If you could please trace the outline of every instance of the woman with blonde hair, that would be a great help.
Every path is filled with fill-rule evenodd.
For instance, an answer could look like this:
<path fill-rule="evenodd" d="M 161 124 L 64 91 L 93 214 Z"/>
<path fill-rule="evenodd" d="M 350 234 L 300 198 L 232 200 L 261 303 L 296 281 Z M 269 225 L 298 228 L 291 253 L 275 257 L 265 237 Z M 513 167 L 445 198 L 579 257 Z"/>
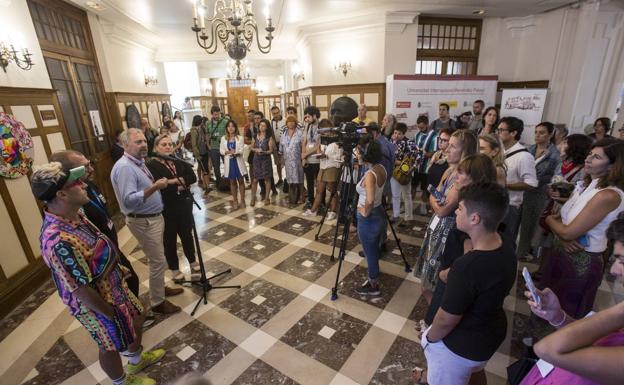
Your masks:
<path fill-rule="evenodd" d="M 440 182 L 436 189 L 438 193 L 438 199 L 432 193 L 429 198 L 429 202 L 435 214 L 428 225 L 419 260 L 422 265 L 421 274 L 423 289 L 422 294 L 430 305 L 434 288 L 439 278 L 440 258 L 444 251 L 446 240 L 455 223 L 455 211 L 458 205 L 459 186 L 456 182 L 458 177 L 457 167 L 459 163 L 467 157 L 478 153 L 478 144 L 476 135 L 472 132 L 464 129 L 455 131 L 451 136 L 445 154 L 449 167 L 444 173 Z M 415 272 L 417 275 L 418 268 Z"/>
<path fill-rule="evenodd" d="M 502 186 L 506 186 L 506 178 L 507 168 L 505 162 L 504 149 L 501 141 L 497 136 L 490 134 L 481 134 L 479 137 L 479 149 L 480 153 L 484 154 L 491 158 L 496 168 L 496 182 Z"/>

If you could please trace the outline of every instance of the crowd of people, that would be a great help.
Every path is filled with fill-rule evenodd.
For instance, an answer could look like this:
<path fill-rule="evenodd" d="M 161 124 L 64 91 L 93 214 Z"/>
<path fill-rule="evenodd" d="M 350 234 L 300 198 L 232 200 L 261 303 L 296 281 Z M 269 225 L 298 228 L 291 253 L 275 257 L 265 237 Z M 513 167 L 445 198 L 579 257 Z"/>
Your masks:
<path fill-rule="evenodd" d="M 364 103 L 351 123 L 364 128 L 352 157 L 344 153 L 332 128 L 337 122 L 322 118 L 318 107 L 307 106 L 301 123 L 294 107 L 287 107 L 285 118 L 277 105 L 271 108 L 270 121 L 262 112 L 250 110 L 242 127 L 213 105 L 209 117 L 194 116 L 189 132 L 185 133 L 179 112 L 157 132 L 144 119 L 139 127 L 120 131 L 111 152 L 115 161 L 110 179 L 125 222 L 149 261 L 149 312 L 138 299 L 138 276 L 120 250 L 115 227 L 108 211 L 106 201 L 93 181 L 93 166 L 83 154 L 72 150 L 59 152 L 32 174 L 32 192 L 46 207 L 41 236 L 42 253 L 63 301 L 99 345 L 101 366 L 114 384 L 154 384 L 153 380 L 135 374 L 163 357 L 165 350 L 141 351 L 141 330 L 153 321 L 153 312 L 168 315 L 182 310 L 165 298 L 183 293 L 183 289 L 165 286 L 165 270 L 170 269 L 174 282 L 183 280 L 176 243 L 178 236 L 192 272 L 200 271 L 193 238 L 193 184 L 198 183 L 207 195 L 215 188 L 231 192 L 232 210 L 246 207 L 250 188 L 249 206 L 256 207 L 260 184 L 260 203 L 271 206 L 280 189 L 292 206 L 303 204 L 302 217 L 326 215 L 325 220 L 354 225 L 367 262 L 368 278 L 355 292 L 362 297 L 379 296 L 384 289 L 380 281 L 380 262 L 386 249 L 388 220 L 409 232 L 416 214 L 430 216 L 414 270 L 429 308 L 423 320 L 417 320 L 428 369 L 414 371 L 418 382 L 433 384 L 485 384 L 484 367 L 508 334 L 503 302 L 516 281 L 519 260 L 538 263 L 532 276 L 538 289 L 527 295 L 532 312 L 560 330 L 534 345 L 536 353 L 555 367 L 548 378 L 534 367 L 527 375 L 522 384 L 565 384 L 622 383 L 621 353 L 624 348 L 624 303 L 583 319 L 591 311 L 611 253 L 616 257 L 611 273 L 624 278 L 624 152 L 624 129 L 617 139 L 609 135 L 613 126 L 608 118 L 596 119 L 592 134 L 568 134 L 566 127 L 543 121 L 535 127 L 535 143 L 527 147 L 521 141 L 526 126 L 516 117 L 499 117 L 498 110 L 477 99 L 471 112 L 452 120 L 447 103 L 440 103 L 436 120 L 423 114 L 412 128 L 387 113 L 379 126 L 369 118 Z M 183 160 L 186 149 L 192 154 L 198 169 Z M 130 363 L 124 371 L 119 354 L 128 357 Z M 353 191 L 353 196 L 341 196 L 341 191 Z"/>

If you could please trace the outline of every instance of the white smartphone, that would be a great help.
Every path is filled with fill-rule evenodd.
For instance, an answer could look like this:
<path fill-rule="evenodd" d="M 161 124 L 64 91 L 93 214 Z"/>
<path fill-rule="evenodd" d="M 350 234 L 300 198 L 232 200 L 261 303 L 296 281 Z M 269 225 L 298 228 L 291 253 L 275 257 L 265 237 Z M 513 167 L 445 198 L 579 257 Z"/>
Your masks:
<path fill-rule="evenodd" d="M 530 292 L 534 302 L 539 306 L 541 306 L 541 298 L 537 293 L 537 291 L 532 279 L 531 275 L 526 267 L 524 267 L 522 271 L 522 274 L 524 279 L 526 283 L 526 285 Z"/>

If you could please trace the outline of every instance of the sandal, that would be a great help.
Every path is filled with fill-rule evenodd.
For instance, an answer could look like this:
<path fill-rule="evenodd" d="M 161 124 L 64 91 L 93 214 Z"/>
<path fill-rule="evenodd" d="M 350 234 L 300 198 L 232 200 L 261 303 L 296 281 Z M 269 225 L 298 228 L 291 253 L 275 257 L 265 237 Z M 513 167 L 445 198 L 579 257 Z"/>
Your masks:
<path fill-rule="evenodd" d="M 412 371 L 412 378 L 415 382 L 415 384 L 422 385 L 427 385 L 427 370 L 419 367 L 415 367 Z"/>
<path fill-rule="evenodd" d="M 256 202 L 256 198 L 254 197 L 251 198 L 250 206 L 253 207 L 254 207 Z"/>
<path fill-rule="evenodd" d="M 265 198 L 264 204 L 266 205 L 270 205 L 271 203 L 270 199 L 268 197 L 266 200 Z"/>

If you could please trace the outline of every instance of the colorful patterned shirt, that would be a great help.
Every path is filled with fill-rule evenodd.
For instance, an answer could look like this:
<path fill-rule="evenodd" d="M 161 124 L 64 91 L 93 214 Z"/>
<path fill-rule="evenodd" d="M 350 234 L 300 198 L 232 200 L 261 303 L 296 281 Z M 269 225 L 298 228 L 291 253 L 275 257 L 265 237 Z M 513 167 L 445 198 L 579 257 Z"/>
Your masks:
<path fill-rule="evenodd" d="M 86 218 L 81 210 L 79 214 L 80 221 L 73 222 L 45 211 L 40 237 L 42 256 L 46 264 L 50 268 L 53 279 L 63 303 L 67 305 L 72 316 L 91 312 L 73 293 L 82 286 L 88 285 L 95 289 L 106 302 L 114 306 L 136 301 L 135 297 L 130 293 L 123 277 L 124 272 L 118 262 L 118 251 L 111 240 L 103 234 Z"/>
<path fill-rule="evenodd" d="M 407 139 L 405 136 L 401 141 L 393 142 L 396 148 L 395 155 L 396 161 L 400 161 L 404 160 L 404 158 L 408 156 L 415 160 L 418 153 L 418 148 L 415 141 Z"/>

